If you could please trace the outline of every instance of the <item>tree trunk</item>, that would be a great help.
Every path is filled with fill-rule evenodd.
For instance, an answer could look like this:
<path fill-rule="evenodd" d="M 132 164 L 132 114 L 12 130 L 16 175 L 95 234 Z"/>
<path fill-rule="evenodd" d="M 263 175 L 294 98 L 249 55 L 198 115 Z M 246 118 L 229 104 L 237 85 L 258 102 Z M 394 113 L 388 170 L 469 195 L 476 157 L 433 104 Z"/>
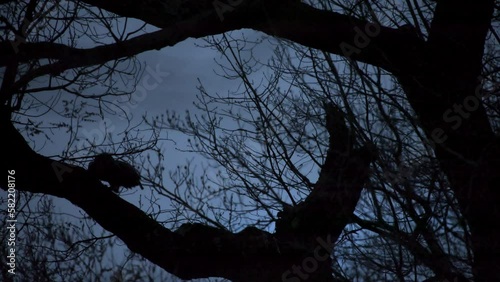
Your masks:
<path fill-rule="evenodd" d="M 474 6 L 468 1 L 459 1 L 441 0 L 437 7 L 427 47 L 423 53 L 422 64 L 411 71 L 403 71 L 397 75 L 421 124 L 427 135 L 443 170 L 458 201 L 461 210 L 470 228 L 474 258 L 473 271 L 476 281 L 500 281 L 500 214 L 498 206 L 500 199 L 499 183 L 500 169 L 500 144 L 493 132 L 481 100 L 481 85 L 480 80 L 484 43 L 493 11 L 493 1 L 483 1 Z"/>

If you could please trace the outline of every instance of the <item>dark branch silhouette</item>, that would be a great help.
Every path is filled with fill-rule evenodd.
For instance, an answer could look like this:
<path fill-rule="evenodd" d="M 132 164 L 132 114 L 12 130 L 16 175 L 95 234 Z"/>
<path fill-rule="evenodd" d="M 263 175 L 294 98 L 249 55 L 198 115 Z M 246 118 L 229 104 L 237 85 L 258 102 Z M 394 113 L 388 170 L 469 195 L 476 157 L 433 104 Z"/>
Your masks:
<path fill-rule="evenodd" d="M 299 242 L 307 246 L 315 243 L 314 239 L 320 237 L 325 238 L 330 235 L 334 243 L 348 223 L 353 212 L 358 202 L 363 188 L 369 176 L 369 166 L 377 157 L 377 153 L 374 147 L 366 145 L 360 148 L 353 149 L 355 140 L 354 135 L 348 127 L 342 111 L 334 103 L 329 103 L 325 105 L 326 116 L 325 120 L 330 142 L 325 161 L 321 169 L 319 178 L 312 191 L 306 199 L 294 207 L 285 207 L 283 211 L 278 214 L 279 218 L 276 224 L 276 231 L 277 237 Z"/>

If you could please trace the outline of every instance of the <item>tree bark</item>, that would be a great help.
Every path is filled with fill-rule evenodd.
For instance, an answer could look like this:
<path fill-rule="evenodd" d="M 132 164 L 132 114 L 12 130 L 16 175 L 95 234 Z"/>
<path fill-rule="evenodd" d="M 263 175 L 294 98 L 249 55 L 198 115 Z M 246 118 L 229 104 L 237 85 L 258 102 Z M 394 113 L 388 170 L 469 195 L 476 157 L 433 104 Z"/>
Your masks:
<path fill-rule="evenodd" d="M 435 153 L 459 202 L 460 208 L 470 227 L 474 254 L 474 274 L 476 281 L 500 281 L 500 217 L 499 204 L 500 145 L 493 133 L 480 99 L 476 108 L 473 96 L 478 98 L 479 81 L 485 38 L 494 9 L 494 1 L 439 0 L 427 42 L 398 30 L 380 26 L 364 47 L 357 52 L 345 53 L 345 43 L 355 47 L 359 41 L 359 31 L 366 31 L 374 24 L 341 14 L 318 10 L 297 1 L 242 1 L 221 20 L 210 1 L 168 1 L 174 6 L 166 6 L 160 0 L 144 2 L 130 0 L 84 1 L 117 14 L 139 19 L 164 29 L 144 37 L 147 41 L 136 39 L 86 50 L 36 43 L 21 44 L 19 54 L 14 54 L 9 43 L 0 43 L 0 66 L 6 66 L 15 55 L 19 62 L 43 58 L 58 58 L 57 63 L 45 66 L 28 73 L 6 89 L 2 89 L 1 97 L 14 93 L 32 79 L 67 69 L 101 63 L 144 51 L 173 45 L 190 37 L 197 38 L 242 28 L 249 28 L 294 41 L 303 45 L 346 56 L 351 59 L 381 67 L 393 73 L 399 80 L 429 139 L 435 145 Z M 2 168 L 15 167 L 22 173 L 21 185 L 29 191 L 46 193 L 70 199 L 78 206 L 82 206 L 106 228 L 129 242 L 132 250 L 141 251 L 137 244 L 144 238 L 135 233 L 129 241 L 121 223 L 111 222 L 125 213 L 124 202 L 96 188 L 89 193 L 90 187 L 97 187 L 95 183 L 78 184 L 79 175 L 62 186 L 50 172 L 52 161 L 30 151 L 25 142 L 9 144 L 19 149 L 4 148 L 3 156 L 11 156 L 9 164 L 3 157 Z M 152 259 L 166 269 L 183 277 L 190 276 L 178 270 L 176 263 L 156 260 Z M 131 214 L 137 217 L 137 225 L 145 224 L 150 232 L 158 227 L 134 210 Z M 102 199 L 98 207 L 88 206 L 89 194 Z M 16 139 L 17 131 L 3 124 L 1 130 Z M 113 203 L 121 213 L 104 213 L 104 207 Z M 162 231 L 165 238 L 177 238 L 166 231 Z M 83 169 L 74 168 L 80 173 L 85 176 Z M 147 257 L 149 251 L 142 251 Z"/>
<path fill-rule="evenodd" d="M 440 0 L 437 5 L 428 43 L 419 56 L 423 64 L 397 75 L 416 114 L 431 143 L 435 147 L 434 151 L 459 203 L 461 211 L 470 227 L 474 257 L 473 273 L 476 281 L 500 281 L 500 214 L 498 206 L 500 199 L 499 181 L 500 171 L 500 143 L 493 133 L 481 99 L 481 85 L 480 80 L 484 43 L 493 12 L 494 1 L 483 1 L 474 5 L 469 1 L 460 1 Z"/>
<path fill-rule="evenodd" d="M 5 157 L 0 161 L 1 171 L 15 171 L 16 185 L 17 190 L 51 195 L 64 198 L 81 208 L 101 226 L 121 239 L 130 250 L 141 255 L 171 273 L 183 279 L 189 279 L 209 277 L 222 277 L 235 281 L 300 281 L 304 280 L 332 282 L 337 281 L 332 275 L 332 262 L 330 254 L 335 242 L 347 223 L 359 199 L 361 190 L 368 177 L 368 167 L 372 160 L 359 155 L 356 150 L 350 155 L 344 157 L 346 170 L 334 163 L 333 156 L 328 156 L 324 168 L 325 172 L 318 182 L 316 189 L 303 203 L 300 210 L 295 211 L 296 216 L 305 219 L 302 223 L 314 222 L 317 228 L 302 224 L 299 229 L 289 229 L 272 234 L 249 226 L 238 234 L 201 224 L 185 224 L 173 232 L 159 224 L 133 205 L 125 201 L 105 187 L 85 169 L 46 158 L 33 151 L 13 125 L 4 108 L 0 119 L 0 131 L 8 136 L 0 149 L 0 154 Z M 6 190 L 7 186 L 4 180 L 0 185 Z M 305 231 L 309 235 L 303 237 Z M 336 150 L 330 149 L 330 154 Z M 332 202 L 335 208 L 331 208 Z"/>

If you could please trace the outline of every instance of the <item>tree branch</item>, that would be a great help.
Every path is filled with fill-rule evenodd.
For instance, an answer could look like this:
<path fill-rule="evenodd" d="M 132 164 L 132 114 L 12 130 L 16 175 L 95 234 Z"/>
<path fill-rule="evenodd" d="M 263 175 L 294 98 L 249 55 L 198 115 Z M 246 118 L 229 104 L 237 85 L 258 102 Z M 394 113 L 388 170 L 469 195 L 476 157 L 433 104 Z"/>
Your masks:
<path fill-rule="evenodd" d="M 249 227 L 236 234 L 213 227 L 197 224 L 185 224 L 173 232 L 159 224 L 138 208 L 117 196 L 91 175 L 83 168 L 52 160 L 34 152 L 4 114 L 0 122 L 0 132 L 8 136 L 2 146 L 0 166 L 3 172 L 15 170 L 16 190 L 51 195 L 64 198 L 81 208 L 101 226 L 121 239 L 131 251 L 141 255 L 171 273 L 183 279 L 189 279 L 209 277 L 222 277 L 236 281 L 279 281 L 284 273 L 294 265 L 300 265 L 305 257 L 313 256 L 312 250 L 306 250 L 284 241 L 279 241 L 270 233 Z M 7 190 L 7 184 L 5 179 L 0 185 L 2 189 Z M 325 272 L 318 272 L 310 275 L 324 275 Z M 334 281 L 328 268 L 330 279 L 324 281 Z M 330 265 L 328 256 L 326 265 Z"/>
<path fill-rule="evenodd" d="M 88 3 L 123 16 L 138 18 L 163 29 L 118 43 L 86 49 L 79 49 L 53 43 L 19 43 L 19 52 L 15 52 L 11 42 L 1 42 L 0 47 L 0 66 L 4 66 L 12 56 L 17 56 L 20 62 L 44 59 L 57 59 L 56 63 L 48 64 L 26 75 L 17 82 L 14 89 L 39 76 L 59 73 L 67 69 L 102 64 L 108 61 L 132 56 L 149 50 L 172 46 L 189 38 L 199 38 L 244 28 L 249 28 L 296 42 L 302 45 L 345 56 L 351 59 L 379 66 L 393 72 L 398 72 L 411 69 L 418 63 L 423 51 L 423 41 L 416 36 L 400 30 L 385 27 L 349 16 L 317 9 L 302 3 L 285 1 L 281 2 L 275 1 L 250 0 L 244 1 L 225 12 L 223 22 L 219 16 L 220 10 L 215 9 L 212 1 L 170 1 L 168 5 L 161 1 L 149 1 L 147 6 L 141 1 L 85 1 Z"/>
<path fill-rule="evenodd" d="M 368 145 L 358 149 L 353 149 L 354 143 L 354 136 L 348 128 L 342 111 L 332 103 L 325 105 L 326 119 L 326 126 L 330 136 L 329 148 L 317 182 L 314 189 L 306 199 L 295 207 L 285 207 L 284 211 L 279 214 L 279 218 L 276 224 L 276 231 L 277 237 L 292 241 L 296 241 L 308 247 L 318 236 L 323 238 L 330 237 L 332 244 L 336 241 L 345 227 L 350 221 L 354 210 L 361 196 L 361 192 L 369 177 L 369 166 L 377 157 L 376 149 Z"/>

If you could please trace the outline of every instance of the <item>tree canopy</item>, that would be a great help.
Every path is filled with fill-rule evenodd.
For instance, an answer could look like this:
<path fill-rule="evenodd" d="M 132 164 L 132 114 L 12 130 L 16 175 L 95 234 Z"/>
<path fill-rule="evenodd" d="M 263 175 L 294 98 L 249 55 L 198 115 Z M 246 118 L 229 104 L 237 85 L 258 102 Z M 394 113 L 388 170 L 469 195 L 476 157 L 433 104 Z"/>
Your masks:
<path fill-rule="evenodd" d="M 500 155 L 498 91 L 498 4 L 493 0 L 476 1 L 426 0 L 404 1 L 264 1 L 260 0 L 116 1 L 6 1 L 0 1 L 0 66 L 2 70 L 0 131 L 4 137 L 0 151 L 2 172 L 9 175 L 0 188 L 15 195 L 48 195 L 66 199 L 85 213 L 85 222 L 93 221 L 125 243 L 128 249 L 181 279 L 219 277 L 235 281 L 473 281 L 500 281 L 500 190 Z M 204 39 L 205 47 L 219 51 L 220 72 L 225 78 L 239 81 L 239 87 L 224 94 L 208 92 L 200 82 L 198 99 L 184 116 L 167 108 L 168 92 L 165 99 L 166 114 L 133 119 L 135 104 L 166 75 L 160 69 L 141 65 L 136 56 L 151 50 L 163 51 L 189 38 Z M 96 155 L 105 151 L 124 162 L 141 166 L 141 183 L 151 195 L 148 204 L 130 203 L 109 189 L 86 168 Z M 208 164 L 201 176 L 195 173 L 191 162 L 166 172 L 162 133 L 176 131 L 189 137 L 184 150 L 205 158 Z M 55 155 L 44 154 L 42 140 L 50 140 L 58 133 L 66 137 L 68 145 Z M 109 128 L 110 119 L 118 116 L 129 123 L 119 134 Z M 264 62 L 253 55 L 254 48 L 267 43 L 270 59 Z M 261 40 L 252 41 L 234 32 L 241 29 L 260 32 Z M 48 115 L 57 115 L 57 122 L 43 120 Z M 138 83 L 144 73 L 151 79 L 146 83 Z M 15 196 L 16 210 L 24 210 Z M 102 125 L 89 132 L 88 124 Z M 9 238 L 0 236 L 6 247 Z"/>

